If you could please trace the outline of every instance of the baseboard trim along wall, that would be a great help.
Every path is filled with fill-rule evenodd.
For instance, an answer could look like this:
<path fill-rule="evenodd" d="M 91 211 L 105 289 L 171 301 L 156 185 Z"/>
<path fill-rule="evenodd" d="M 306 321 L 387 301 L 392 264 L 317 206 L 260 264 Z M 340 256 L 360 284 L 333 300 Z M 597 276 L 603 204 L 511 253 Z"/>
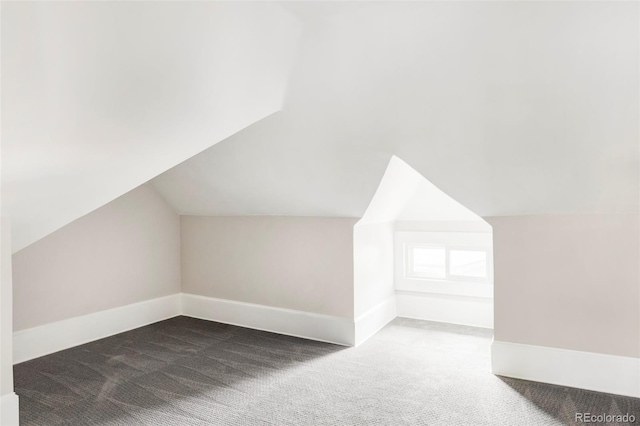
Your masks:
<path fill-rule="evenodd" d="M 111 309 L 18 331 L 13 333 L 13 359 L 16 364 L 167 319 L 181 315 L 314 340 L 342 345 L 351 346 L 355 345 L 355 323 L 352 319 L 222 299 L 181 293 Z M 386 302 L 374 308 L 376 312 L 369 312 L 359 319 L 360 328 L 368 338 L 387 322 L 390 303 Z"/>
<path fill-rule="evenodd" d="M 319 314 L 255 304 L 182 293 L 182 314 L 186 316 L 244 327 L 341 345 L 353 346 L 355 341 L 354 334 L 354 321 L 348 318 Z"/>
<path fill-rule="evenodd" d="M 346 346 L 356 346 L 364 342 L 397 316 L 437 321 L 443 321 L 475 326 L 485 326 L 461 317 L 439 315 L 440 311 L 428 308 L 434 306 L 432 298 L 399 292 L 353 320 L 346 318 L 182 293 L 128 305 L 19 331 L 13 333 L 14 363 L 19 363 L 180 315 Z M 492 374 L 640 398 L 640 358 L 627 357 L 498 341 L 492 342 Z M 18 398 L 14 393 L 0 397 L 0 413 L 2 424 L 11 424 L 12 416 L 17 416 Z"/>
<path fill-rule="evenodd" d="M 7 394 L 0 397 L 0 425 L 5 426 L 19 426 L 19 397 L 14 392 Z"/>
<path fill-rule="evenodd" d="M 487 298 L 416 292 L 402 291 L 396 290 L 397 316 L 401 317 L 448 323 L 485 328 L 493 328 L 493 299 Z"/>
<path fill-rule="evenodd" d="M 363 343 L 385 326 L 397 316 L 396 301 L 395 295 L 392 296 L 383 301 L 355 319 L 355 347 Z"/>
<path fill-rule="evenodd" d="M 23 362 L 59 351 L 170 318 L 180 315 L 181 309 L 181 294 L 176 294 L 154 299 L 98 312 L 73 318 L 18 331 L 13 333 L 13 358 L 14 364 Z"/>
<path fill-rule="evenodd" d="M 627 357 L 596 353 L 497 341 L 493 341 L 492 346 L 492 373 L 497 375 L 590 390 L 640 398 L 640 358 Z"/>

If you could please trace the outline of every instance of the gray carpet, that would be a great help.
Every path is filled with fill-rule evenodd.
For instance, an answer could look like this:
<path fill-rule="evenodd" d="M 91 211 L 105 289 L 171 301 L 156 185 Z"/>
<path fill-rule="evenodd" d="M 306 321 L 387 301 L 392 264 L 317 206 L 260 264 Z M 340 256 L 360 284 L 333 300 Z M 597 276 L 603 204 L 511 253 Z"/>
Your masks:
<path fill-rule="evenodd" d="M 640 400 L 543 384 L 496 377 L 489 373 L 490 332 L 479 329 L 398 318 L 359 348 L 348 348 L 183 317 L 178 317 L 17 365 L 15 369 L 16 391 L 20 397 L 20 413 L 23 425 L 281 425 L 546 425 L 574 424 L 575 412 L 620 414 L 631 413 L 640 419 Z"/>

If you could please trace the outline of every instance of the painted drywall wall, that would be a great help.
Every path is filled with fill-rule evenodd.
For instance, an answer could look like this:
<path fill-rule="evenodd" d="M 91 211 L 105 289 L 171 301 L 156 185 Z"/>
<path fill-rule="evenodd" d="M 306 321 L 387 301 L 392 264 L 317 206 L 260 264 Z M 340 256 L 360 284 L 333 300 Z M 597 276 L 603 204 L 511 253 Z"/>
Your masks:
<path fill-rule="evenodd" d="M 182 252 L 182 288 L 185 293 L 349 318 L 353 318 L 353 226 L 357 219 L 347 218 L 294 217 L 261 216 L 223 217 L 181 216 Z"/>
<path fill-rule="evenodd" d="M 397 314 L 401 317 L 464 325 L 491 329 L 494 325 L 493 316 L 494 307 L 493 298 L 481 298 L 417 292 L 396 291 Z"/>
<path fill-rule="evenodd" d="M 12 290 L 11 239 L 11 228 L 10 219 L 5 216 L 0 216 L 0 425 L 13 426 L 19 426 L 19 397 L 14 393 L 13 372 L 13 351 L 12 320 L 13 313 Z"/>
<path fill-rule="evenodd" d="M 354 304 L 354 314 L 357 318 L 394 295 L 394 236 L 392 222 L 382 222 L 384 223 L 358 224 L 353 228 L 353 243 L 354 249 L 353 253 L 354 271 L 353 282 Z"/>
<path fill-rule="evenodd" d="M 11 244 L 10 221 L 8 217 L 2 217 L 0 225 L 0 333 L 0 397 L 12 393 L 14 389 L 13 382 L 12 333 L 12 276 L 11 253 Z"/>
<path fill-rule="evenodd" d="M 394 224 L 394 230 L 397 232 L 451 232 L 480 233 L 491 233 L 492 230 L 490 225 L 485 220 L 475 220 L 473 221 L 396 221 Z"/>
<path fill-rule="evenodd" d="M 640 357 L 640 276 L 639 227 L 640 217 L 636 214 L 613 214 L 609 215 L 564 215 L 497 217 L 485 218 L 494 228 L 494 262 L 495 340 L 501 341 L 634 357 Z"/>
<path fill-rule="evenodd" d="M 14 309 L 14 330 L 18 331 L 36 326 L 105 310 L 180 292 L 180 224 L 178 216 L 150 186 L 144 185 L 79 219 L 13 255 Z"/>
<path fill-rule="evenodd" d="M 2 2 L 2 132 L 3 214 L 12 216 L 14 252 L 19 250 L 68 223 L 88 213 L 244 128 L 281 109 L 300 29 L 297 19 L 275 2 Z"/>

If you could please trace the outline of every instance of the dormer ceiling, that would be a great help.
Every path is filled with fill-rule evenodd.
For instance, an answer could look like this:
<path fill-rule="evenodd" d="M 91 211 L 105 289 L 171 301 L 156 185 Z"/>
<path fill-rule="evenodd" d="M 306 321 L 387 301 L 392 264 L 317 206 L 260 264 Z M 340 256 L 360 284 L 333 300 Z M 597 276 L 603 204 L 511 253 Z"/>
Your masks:
<path fill-rule="evenodd" d="M 306 23 L 282 111 L 248 128 L 153 180 L 153 184 L 181 214 L 212 215 L 250 215 L 254 214 L 362 216 L 392 155 L 397 155 L 442 190 L 481 216 L 535 214 L 621 212 L 638 212 L 639 128 L 639 42 L 638 3 L 628 2 L 343 2 L 325 4 L 294 2 L 287 6 Z"/>
<path fill-rule="evenodd" d="M 295 215 L 360 217 L 364 213 L 392 155 L 397 155 L 439 188 L 480 216 L 563 213 L 638 212 L 639 187 L 639 5 L 633 2 L 6 2 L 2 3 L 2 214 L 11 214 L 14 224 L 14 248 L 19 249 L 154 177 L 152 184 L 179 213 L 207 215 Z"/>

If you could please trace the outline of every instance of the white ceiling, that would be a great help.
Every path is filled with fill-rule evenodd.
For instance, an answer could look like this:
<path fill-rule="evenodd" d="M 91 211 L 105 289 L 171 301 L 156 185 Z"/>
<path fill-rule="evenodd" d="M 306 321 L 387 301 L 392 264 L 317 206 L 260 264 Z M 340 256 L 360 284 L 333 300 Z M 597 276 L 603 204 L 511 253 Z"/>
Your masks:
<path fill-rule="evenodd" d="M 2 215 L 11 215 L 14 252 L 110 201 L 282 107 L 292 59 L 300 34 L 299 19 L 277 4 L 263 3 L 181 2 L 2 2 Z"/>
<path fill-rule="evenodd" d="M 639 65 L 638 2 L 359 2 L 321 3 L 295 2 L 284 5 L 304 22 L 302 42 L 295 58 L 283 111 L 268 117 L 154 179 L 152 183 L 181 214 L 234 215 L 256 214 L 362 216 L 378 185 L 391 156 L 396 154 L 437 186 L 481 216 L 556 213 L 638 211 L 639 179 Z"/>
<path fill-rule="evenodd" d="M 463 222 L 467 224 L 471 222 L 479 222 L 484 225 L 490 230 L 490 226 L 478 216 L 439 189 L 400 159 L 394 156 L 390 160 L 379 185 L 363 216 L 355 225 L 364 225 L 402 221 L 417 222 Z"/>
<path fill-rule="evenodd" d="M 392 155 L 397 155 L 442 190 L 481 216 L 553 213 L 638 211 L 639 186 L 639 5 L 635 2 L 379 2 L 2 2 L 2 214 L 12 216 L 15 251 L 160 174 L 152 183 L 179 213 L 213 215 L 277 214 L 362 217 Z"/>

